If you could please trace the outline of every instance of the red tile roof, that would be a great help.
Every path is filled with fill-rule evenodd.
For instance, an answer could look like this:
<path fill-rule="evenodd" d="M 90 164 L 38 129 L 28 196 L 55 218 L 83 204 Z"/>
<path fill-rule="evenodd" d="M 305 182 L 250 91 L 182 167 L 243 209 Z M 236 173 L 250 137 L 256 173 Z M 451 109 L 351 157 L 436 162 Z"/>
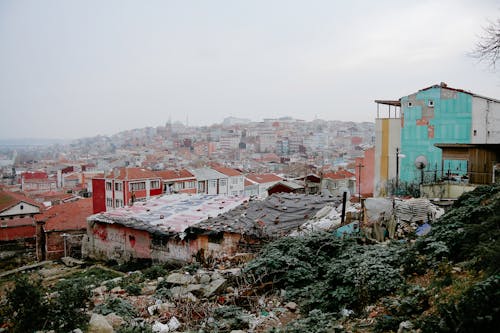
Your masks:
<path fill-rule="evenodd" d="M 35 206 L 41 208 L 41 205 L 37 202 L 27 197 L 20 193 L 8 192 L 4 191 L 0 191 L 0 211 L 1 211 L 5 210 L 14 206 L 20 202 L 25 202 L 27 203 Z"/>
<path fill-rule="evenodd" d="M 356 175 L 344 169 L 341 169 L 333 173 L 332 171 L 328 172 L 323 175 L 323 178 L 334 179 L 332 180 L 343 179 L 352 178 Z"/>
<path fill-rule="evenodd" d="M 45 231 L 51 231 L 55 230 L 59 231 L 66 230 L 73 230 L 86 229 L 87 224 L 86 220 L 88 216 L 92 215 L 92 198 L 85 198 L 53 206 L 35 219 L 39 221 L 42 220 L 46 220 Z"/>
<path fill-rule="evenodd" d="M 31 179 L 47 179 L 48 177 L 47 173 L 46 172 L 38 171 L 29 171 L 31 172 L 26 172 L 22 173 L 22 178 L 26 180 Z"/>
<path fill-rule="evenodd" d="M 195 177 L 192 173 L 185 169 L 180 169 L 182 170 L 167 170 L 155 171 L 156 175 L 164 180 L 170 180 L 179 179 L 190 178 L 195 179 Z"/>
<path fill-rule="evenodd" d="M 261 183 L 259 184 L 265 183 L 276 182 L 284 179 L 272 173 L 268 173 L 266 174 L 249 174 L 245 177 L 249 180 L 255 183 Z"/>
<path fill-rule="evenodd" d="M 141 168 L 120 168 L 119 171 L 118 176 L 115 177 L 113 173 L 112 173 L 106 177 L 108 178 L 112 178 L 120 180 L 132 180 L 145 179 L 158 178 L 160 177 L 155 174 L 155 172 L 145 169 Z"/>
<path fill-rule="evenodd" d="M 230 176 L 241 176 L 242 174 L 242 173 L 234 169 L 222 166 L 213 166 L 212 168 L 217 171 L 225 175 Z"/>

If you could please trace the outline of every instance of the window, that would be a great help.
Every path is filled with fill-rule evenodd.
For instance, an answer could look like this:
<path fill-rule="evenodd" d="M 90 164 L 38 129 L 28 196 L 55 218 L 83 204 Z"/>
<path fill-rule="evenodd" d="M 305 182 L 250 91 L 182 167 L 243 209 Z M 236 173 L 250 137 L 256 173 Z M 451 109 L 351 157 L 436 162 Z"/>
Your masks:
<path fill-rule="evenodd" d="M 151 189 L 156 189 L 160 188 L 160 181 L 156 180 L 157 181 L 151 181 Z"/>
<path fill-rule="evenodd" d="M 407 106 L 410 107 L 414 106 L 413 105 L 413 103 L 409 101 L 408 103 L 407 101 Z"/>
<path fill-rule="evenodd" d="M 474 130 L 473 133 L 474 136 L 477 136 L 477 130 Z"/>
<path fill-rule="evenodd" d="M 239 183 L 239 179 L 241 178 L 237 177 L 234 177 L 232 178 L 231 179 L 231 184 L 232 184 L 234 185 Z"/>
<path fill-rule="evenodd" d="M 119 199 L 116 199 L 115 202 L 115 207 L 123 207 L 123 200 Z"/>
<path fill-rule="evenodd" d="M 190 182 L 185 182 L 185 188 L 191 188 L 189 189 L 195 188 L 195 181 L 188 181 Z"/>
<path fill-rule="evenodd" d="M 122 191 L 122 185 L 123 187 L 122 183 L 115 183 L 115 191 Z"/>
<path fill-rule="evenodd" d="M 146 186 L 145 182 L 139 182 L 135 183 L 132 183 L 130 184 L 130 188 L 132 191 L 145 190 Z"/>
<path fill-rule="evenodd" d="M 434 101 L 432 100 L 428 100 L 428 107 L 434 107 Z"/>
<path fill-rule="evenodd" d="M 221 187 L 226 187 L 227 183 L 227 180 L 225 179 L 220 179 L 220 183 L 219 183 Z"/>
<path fill-rule="evenodd" d="M 112 186 L 111 182 L 106 182 L 106 190 L 111 191 L 112 190 Z"/>
<path fill-rule="evenodd" d="M 113 207 L 113 202 L 112 198 L 106 198 L 106 206 L 109 207 Z"/>

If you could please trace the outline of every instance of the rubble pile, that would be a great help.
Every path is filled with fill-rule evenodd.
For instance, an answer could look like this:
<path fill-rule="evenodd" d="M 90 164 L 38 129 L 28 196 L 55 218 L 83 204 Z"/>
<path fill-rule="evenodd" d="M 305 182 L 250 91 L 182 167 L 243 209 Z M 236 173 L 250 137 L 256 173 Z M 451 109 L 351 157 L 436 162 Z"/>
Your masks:
<path fill-rule="evenodd" d="M 124 327 L 136 327 L 140 329 L 150 329 L 154 332 L 177 332 L 194 330 L 201 332 L 243 330 L 243 332 L 263 332 L 268 328 L 281 326 L 299 315 L 298 305 L 292 302 L 284 303 L 281 297 L 273 296 L 257 296 L 252 286 L 245 282 L 239 267 L 210 270 L 201 268 L 192 274 L 186 271 L 177 271 L 153 280 L 143 280 L 140 271 L 132 272 L 126 277 L 120 277 L 105 281 L 98 286 L 92 289 L 91 303 L 93 304 L 90 326 L 106 327 L 105 322 L 116 331 Z M 140 283 L 141 289 L 139 295 L 131 295 L 127 291 L 132 283 Z"/>

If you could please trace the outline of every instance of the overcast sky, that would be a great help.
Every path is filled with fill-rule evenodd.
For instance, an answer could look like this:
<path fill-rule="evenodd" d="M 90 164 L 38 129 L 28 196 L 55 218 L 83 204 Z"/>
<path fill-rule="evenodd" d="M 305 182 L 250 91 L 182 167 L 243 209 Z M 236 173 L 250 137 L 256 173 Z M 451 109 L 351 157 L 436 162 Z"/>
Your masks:
<path fill-rule="evenodd" d="M 453 87 L 472 91 L 489 97 L 500 98 L 500 75 L 468 56 L 487 22 L 500 16 L 500 1 L 486 0 L 403 1 L 399 0 L 356 1 L 276 0 L 249 1 L 221 0 L 138 1 L 0 0 L 0 138 L 38 137 L 43 138 L 74 138 L 113 134 L 126 129 L 163 125 L 170 119 L 193 125 L 210 125 L 230 116 L 261 120 L 265 118 L 287 116 L 307 120 L 318 118 L 328 120 L 374 121 L 376 113 L 375 99 L 396 99 L 442 81 Z"/>

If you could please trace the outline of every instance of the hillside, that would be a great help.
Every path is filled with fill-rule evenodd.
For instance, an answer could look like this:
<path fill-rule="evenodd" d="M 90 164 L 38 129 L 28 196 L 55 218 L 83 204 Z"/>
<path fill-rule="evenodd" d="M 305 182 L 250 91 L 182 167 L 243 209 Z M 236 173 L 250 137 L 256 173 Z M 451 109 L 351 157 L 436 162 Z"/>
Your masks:
<path fill-rule="evenodd" d="M 191 265 L 180 268 L 168 266 L 155 266 L 126 275 L 93 266 L 59 280 L 34 282 L 33 277 L 47 275 L 47 269 L 28 279 L 21 276 L 3 301 L 0 310 L 1 327 L 16 332 L 44 329 L 65 332 L 76 327 L 93 329 L 97 317 L 117 332 L 230 332 L 235 329 L 250 332 L 492 332 L 500 323 L 500 247 L 498 243 L 500 226 L 500 185 L 479 188 L 462 196 L 446 214 L 433 224 L 431 233 L 424 237 L 374 244 L 363 238 L 340 239 L 329 233 L 318 233 L 302 237 L 286 237 L 267 245 L 255 259 L 245 264 L 237 260 L 216 263 L 210 267 Z M 131 267 L 121 267 L 127 272 Z"/>

